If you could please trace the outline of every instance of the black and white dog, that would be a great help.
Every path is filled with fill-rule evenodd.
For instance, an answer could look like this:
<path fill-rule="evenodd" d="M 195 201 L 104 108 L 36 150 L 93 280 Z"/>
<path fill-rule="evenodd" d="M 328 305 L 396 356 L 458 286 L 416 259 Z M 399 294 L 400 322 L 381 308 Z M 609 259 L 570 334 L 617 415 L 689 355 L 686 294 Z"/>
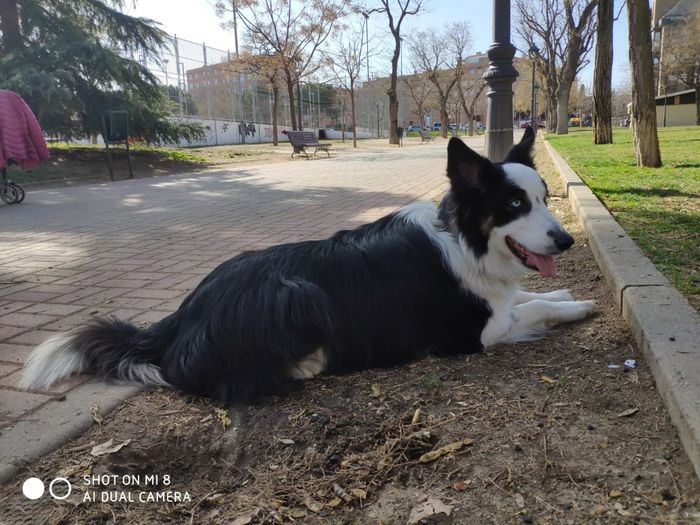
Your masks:
<path fill-rule="evenodd" d="M 410 361 L 430 352 L 440 355 L 470 353 L 500 342 L 524 341 L 542 335 L 548 324 L 580 320 L 595 311 L 594 301 L 574 301 L 566 289 L 543 294 L 520 291 L 520 279 L 530 268 L 547 277 L 556 274 L 552 256 L 569 248 L 574 241 L 547 209 L 547 187 L 534 168 L 531 153 L 534 135 L 529 128 L 521 142 L 510 150 L 503 163 L 491 163 L 454 137 L 449 141 L 447 173 L 452 187 L 438 208 L 429 203 L 414 203 L 370 224 L 348 231 L 340 231 L 329 239 L 288 244 L 242 254 L 220 265 L 187 297 L 176 312 L 144 330 L 117 319 L 102 319 L 42 343 L 30 356 L 23 380 L 25 388 L 41 389 L 73 373 L 88 372 L 118 379 L 171 387 L 230 403 L 280 391 L 295 381 L 324 373 L 341 373 L 373 367 L 385 367 Z"/>

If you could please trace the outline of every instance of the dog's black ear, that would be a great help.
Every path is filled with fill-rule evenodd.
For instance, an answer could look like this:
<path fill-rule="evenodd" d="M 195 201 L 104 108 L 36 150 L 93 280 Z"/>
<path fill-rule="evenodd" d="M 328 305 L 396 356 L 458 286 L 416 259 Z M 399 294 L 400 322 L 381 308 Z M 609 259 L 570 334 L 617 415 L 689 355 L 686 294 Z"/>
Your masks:
<path fill-rule="evenodd" d="M 512 147 L 507 153 L 503 161 L 505 163 L 519 163 L 525 165 L 534 169 L 535 168 L 532 156 L 532 150 L 535 140 L 535 133 L 532 127 L 528 126 L 520 142 Z"/>
<path fill-rule="evenodd" d="M 451 182 L 452 189 L 456 191 L 483 191 L 484 187 L 482 176 L 485 167 L 489 164 L 488 160 L 480 155 L 470 148 L 459 138 L 453 136 L 448 143 L 448 156 L 447 175 Z"/>

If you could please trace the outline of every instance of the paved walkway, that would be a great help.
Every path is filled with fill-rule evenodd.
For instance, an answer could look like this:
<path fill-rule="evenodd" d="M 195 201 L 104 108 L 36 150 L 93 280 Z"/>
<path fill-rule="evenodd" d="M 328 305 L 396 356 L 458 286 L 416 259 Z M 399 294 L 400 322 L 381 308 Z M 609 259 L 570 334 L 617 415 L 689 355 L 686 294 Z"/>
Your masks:
<path fill-rule="evenodd" d="M 286 242 L 325 237 L 339 229 L 354 227 L 379 217 L 425 194 L 436 193 L 445 183 L 446 142 L 403 149 L 344 151 L 335 158 L 258 166 L 207 174 L 181 175 L 61 189 L 30 191 L 23 205 L 0 205 L 1 242 L 0 247 L 0 438 L 19 423 L 31 419 L 33 410 L 70 399 L 74 388 L 88 379 L 80 376 L 41 392 L 23 392 L 17 387 L 22 365 L 34 346 L 52 335 L 79 325 L 94 316 L 112 315 L 141 324 L 154 322 L 176 309 L 186 294 L 218 264 L 240 252 Z M 480 148 L 482 140 L 476 138 L 473 145 Z"/>

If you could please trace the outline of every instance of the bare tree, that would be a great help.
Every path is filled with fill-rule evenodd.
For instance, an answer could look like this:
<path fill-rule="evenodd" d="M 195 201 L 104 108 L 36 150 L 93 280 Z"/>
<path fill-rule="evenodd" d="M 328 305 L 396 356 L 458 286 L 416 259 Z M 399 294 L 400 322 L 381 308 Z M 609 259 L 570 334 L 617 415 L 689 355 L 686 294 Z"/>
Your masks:
<path fill-rule="evenodd" d="M 632 74 L 632 120 L 637 166 L 656 167 L 661 166 L 661 158 L 658 141 L 656 111 L 654 92 L 654 73 L 652 60 L 651 33 L 646 29 L 650 27 L 650 12 L 648 0 L 627 0 L 629 39 L 629 55 Z"/>
<path fill-rule="evenodd" d="M 469 120 L 469 135 L 473 137 L 475 129 L 475 108 L 487 84 L 483 82 L 473 83 L 465 87 L 462 82 L 457 82 L 457 89 L 459 94 L 463 109 Z"/>
<path fill-rule="evenodd" d="M 394 47 L 391 60 L 391 68 L 390 83 L 387 93 L 389 100 L 389 140 L 390 144 L 399 144 L 399 138 L 397 133 L 399 106 L 398 93 L 397 89 L 398 81 L 398 64 L 401 51 L 401 27 L 406 16 L 415 15 L 419 13 L 427 0 L 379 0 L 381 7 L 376 8 L 365 11 L 366 14 L 375 13 L 384 13 L 387 17 L 390 31 L 394 40 Z"/>
<path fill-rule="evenodd" d="M 424 73 L 420 74 L 414 74 L 403 78 L 403 81 L 408 90 L 412 100 L 415 105 L 416 111 L 420 118 L 420 124 L 422 128 L 425 124 L 424 118 L 427 112 L 433 105 L 435 93 L 433 84 L 427 78 Z"/>
<path fill-rule="evenodd" d="M 461 78 L 463 74 L 463 61 L 466 51 L 471 39 L 471 35 L 468 23 L 464 22 L 458 22 L 448 25 L 443 32 L 432 30 L 425 32 L 418 32 L 410 45 L 414 67 L 419 71 L 424 72 L 428 80 L 434 85 L 437 92 L 440 109 L 440 116 L 442 124 L 441 131 L 442 138 L 446 138 L 449 123 L 447 107 L 451 91 Z"/>
<path fill-rule="evenodd" d="M 298 130 L 302 123 L 297 123 L 294 87 L 300 79 L 315 72 L 321 65 L 315 58 L 316 53 L 338 25 L 341 18 L 346 15 L 350 4 L 350 0 L 316 0 L 312 2 L 297 3 L 287 0 L 217 0 L 215 4 L 216 13 L 222 16 L 234 12 L 246 28 L 250 42 L 254 48 L 264 46 L 271 48 L 279 60 L 279 64 L 286 86 L 289 100 L 291 123 L 294 130 Z"/>
<path fill-rule="evenodd" d="M 596 34 L 597 38 L 594 73 L 593 90 L 593 110 L 594 144 L 609 144 L 613 143 L 612 126 L 612 90 L 611 86 L 613 55 L 612 41 L 613 33 L 613 0 L 600 0 L 598 6 Z"/>
<path fill-rule="evenodd" d="M 248 50 L 243 52 L 236 64 L 235 72 L 239 73 L 250 73 L 255 75 L 262 79 L 268 86 L 272 92 L 273 96 L 271 116 L 272 120 L 273 147 L 278 145 L 278 116 L 280 97 L 280 83 L 283 73 L 280 66 L 283 62 L 277 54 L 272 51 L 266 46 L 261 48 Z"/>
<path fill-rule="evenodd" d="M 588 63 L 587 56 L 592 47 L 595 30 L 595 10 L 598 0 L 516 0 L 515 5 L 517 18 L 519 22 L 517 32 L 528 45 L 536 44 L 542 51 L 539 65 L 543 68 L 548 82 L 546 87 L 550 107 L 556 99 L 556 131 L 559 135 L 568 133 L 569 98 L 572 85 L 577 75 Z"/>
<path fill-rule="evenodd" d="M 364 26 L 357 29 L 350 29 L 342 33 L 337 40 L 336 52 L 327 52 L 329 66 L 342 86 L 348 93 L 350 97 L 351 115 L 351 121 L 353 137 L 353 147 L 357 147 L 356 107 L 355 88 L 355 84 L 360 75 L 363 64 L 364 52 L 363 54 L 364 32 Z"/>

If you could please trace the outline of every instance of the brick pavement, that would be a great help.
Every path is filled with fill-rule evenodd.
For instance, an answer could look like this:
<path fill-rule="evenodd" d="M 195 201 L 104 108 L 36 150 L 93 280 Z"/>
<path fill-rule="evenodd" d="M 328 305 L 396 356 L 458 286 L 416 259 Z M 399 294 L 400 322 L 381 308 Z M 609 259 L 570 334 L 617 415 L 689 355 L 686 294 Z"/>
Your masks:
<path fill-rule="evenodd" d="M 34 345 L 59 332 L 75 327 L 94 316 L 113 315 L 140 324 L 155 322 L 176 309 L 186 294 L 215 266 L 239 252 L 302 239 L 321 238 L 343 228 L 351 228 L 377 218 L 425 194 L 439 189 L 445 184 L 446 142 L 400 149 L 341 151 L 336 158 L 248 167 L 208 174 L 172 176 L 70 188 L 30 191 L 24 205 L 0 207 L 2 238 L 0 246 L 0 434 L 30 417 L 35 409 L 71 396 L 71 390 L 88 378 L 75 377 L 45 392 L 21 392 L 17 386 L 21 367 Z"/>

